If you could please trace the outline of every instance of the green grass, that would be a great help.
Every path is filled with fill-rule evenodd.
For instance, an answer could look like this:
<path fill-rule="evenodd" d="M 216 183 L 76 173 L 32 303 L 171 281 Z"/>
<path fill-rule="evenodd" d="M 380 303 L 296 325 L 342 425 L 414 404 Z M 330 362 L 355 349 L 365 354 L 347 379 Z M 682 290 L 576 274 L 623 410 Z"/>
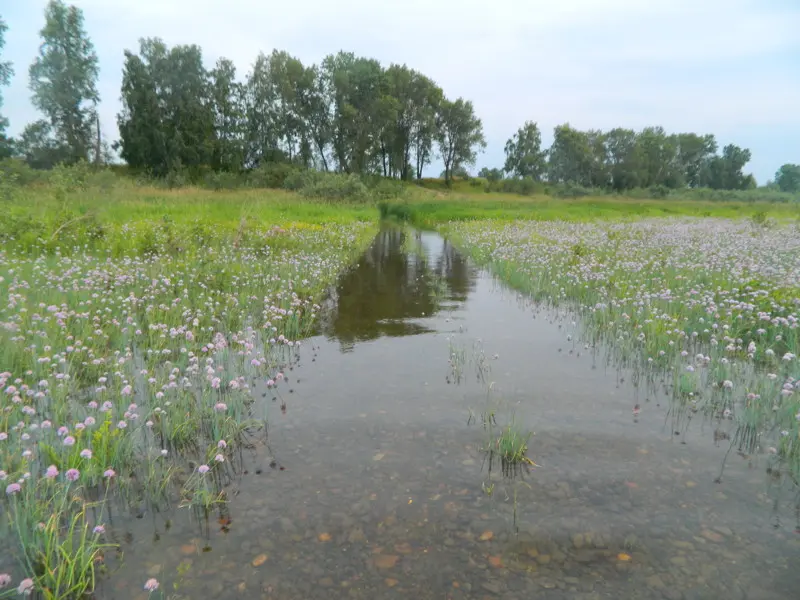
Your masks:
<path fill-rule="evenodd" d="M 94 214 L 100 221 L 111 224 L 167 219 L 177 224 L 186 224 L 201 220 L 208 220 L 223 228 L 235 229 L 243 217 L 258 225 L 269 225 L 291 222 L 314 223 L 347 223 L 356 220 L 375 220 L 375 208 L 369 204 L 330 203 L 305 199 L 291 192 L 268 189 L 246 189 L 227 191 L 213 191 L 192 187 L 172 190 L 137 186 L 122 179 L 118 184 L 109 189 L 91 188 L 69 192 L 62 200 L 51 186 L 21 187 L 12 202 L 3 202 L 4 210 L 13 216 L 28 215 L 37 219 L 47 219 L 66 208 L 78 214 Z"/>
<path fill-rule="evenodd" d="M 558 199 L 547 196 L 528 197 L 496 193 L 489 194 L 443 193 L 421 192 L 404 202 L 387 203 L 388 211 L 420 227 L 429 228 L 446 222 L 491 219 L 508 221 L 517 220 L 546 220 L 590 221 L 604 219 L 633 220 L 650 217 L 688 216 L 701 217 L 750 218 L 760 215 L 779 220 L 800 219 L 800 205 L 768 203 L 712 202 L 677 200 L 641 200 L 607 197 L 589 197 L 577 199 Z"/>

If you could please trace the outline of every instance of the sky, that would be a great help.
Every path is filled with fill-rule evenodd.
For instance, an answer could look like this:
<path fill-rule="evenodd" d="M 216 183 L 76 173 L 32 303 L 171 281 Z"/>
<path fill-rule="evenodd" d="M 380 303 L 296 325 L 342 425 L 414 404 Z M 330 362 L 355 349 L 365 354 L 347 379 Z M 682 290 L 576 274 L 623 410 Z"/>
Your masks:
<path fill-rule="evenodd" d="M 318 63 L 328 54 L 344 50 L 390 63 L 404 63 L 437 81 L 449 98 L 463 97 L 473 101 L 477 115 L 482 119 L 488 145 L 474 168 L 503 166 L 505 141 L 527 120 L 537 121 L 549 146 L 554 126 L 565 122 L 582 129 L 639 128 L 659 124 L 670 132 L 714 133 L 720 146 L 731 143 L 750 149 L 753 157 L 746 169 L 764 184 L 784 162 L 800 164 L 800 0 L 476 0 L 280 0 L 72 0 L 84 12 L 86 29 L 96 48 L 100 65 L 101 125 L 112 141 L 118 137 L 116 124 L 124 49 L 136 50 L 141 37 L 161 37 L 168 45 L 194 43 L 201 46 L 209 68 L 221 55 L 233 60 L 243 78 L 260 51 L 285 50 L 307 63 Z M 30 102 L 27 72 L 37 53 L 46 0 L 0 0 L 0 14 L 8 25 L 3 60 L 12 60 L 16 74 L 5 90 L 2 112 L 9 119 L 12 136 L 39 117 Z M 438 175 L 440 164 L 433 164 L 429 174 Z"/>

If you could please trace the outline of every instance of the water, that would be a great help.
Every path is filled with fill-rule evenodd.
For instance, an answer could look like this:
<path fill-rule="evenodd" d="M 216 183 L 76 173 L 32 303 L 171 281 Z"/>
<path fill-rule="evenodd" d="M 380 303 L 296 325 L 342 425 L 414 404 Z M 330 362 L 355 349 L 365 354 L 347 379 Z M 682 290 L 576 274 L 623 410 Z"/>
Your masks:
<path fill-rule="evenodd" d="M 798 597 L 800 542 L 790 511 L 775 519 L 762 461 L 731 455 L 722 485 L 714 483 L 724 452 L 696 422 L 683 444 L 666 421 L 666 400 L 629 384 L 630 375 L 609 369 L 580 343 L 567 339 L 576 330 L 568 318 L 535 308 L 479 270 L 437 235 L 405 236 L 398 230 L 385 230 L 354 269 L 343 276 L 319 335 L 308 342 L 271 409 L 269 443 L 248 460 L 248 471 L 232 488 L 228 531 L 213 522 L 207 536 L 187 512 L 177 512 L 168 530 L 160 517 L 116 524 L 114 538 L 124 540 L 125 567 L 101 587 L 102 598 L 143 598 L 142 583 L 157 576 L 165 593 L 191 598 L 485 598 L 720 598 L 777 599 Z M 529 442 L 529 456 L 540 466 L 522 479 L 504 480 L 495 472 L 489 479 L 481 450 L 487 434 L 480 425 L 467 422 L 494 406 L 500 425 L 511 420 L 536 432 Z M 642 410 L 635 420 L 631 410 L 638 401 Z"/>

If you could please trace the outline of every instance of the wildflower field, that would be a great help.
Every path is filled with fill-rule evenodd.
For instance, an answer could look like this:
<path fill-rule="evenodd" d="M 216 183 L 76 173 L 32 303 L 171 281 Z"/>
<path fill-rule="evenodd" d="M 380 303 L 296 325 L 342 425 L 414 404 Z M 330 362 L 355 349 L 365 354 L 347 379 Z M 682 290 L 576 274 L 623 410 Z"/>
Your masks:
<path fill-rule="evenodd" d="M 80 201 L 39 192 L 40 203 L 8 205 L 0 257 L 0 388 L 2 392 L 0 419 L 0 555 L 14 560 L 0 562 L 0 595 L 35 594 L 45 598 L 79 598 L 94 590 L 97 578 L 113 563 L 119 548 L 112 533 L 115 512 L 166 514 L 167 507 L 190 507 L 201 519 L 225 508 L 225 484 L 240 470 L 243 453 L 265 432 L 266 403 L 251 392 L 256 378 L 268 387 L 281 386 L 283 371 L 312 327 L 324 292 L 374 235 L 374 223 L 347 216 L 347 224 L 313 214 L 325 206 L 297 210 L 293 219 L 281 218 L 279 203 L 264 211 L 246 201 L 226 207 L 224 202 L 203 203 L 203 197 L 158 211 L 159 202 L 139 198 L 143 210 L 113 216 L 114 208 L 82 210 Z M 159 582 L 147 581 L 147 591 L 154 592 Z M 213 213 L 227 211 L 227 219 L 216 220 Z"/>
<path fill-rule="evenodd" d="M 800 228 L 794 223 L 779 224 L 761 219 L 736 220 L 675 218 L 583 223 L 560 221 L 501 222 L 485 221 L 454 223 L 443 228 L 456 243 L 507 283 L 546 304 L 563 306 L 579 315 L 587 346 L 603 347 L 617 365 L 632 368 L 638 380 L 653 388 L 666 379 L 672 398 L 670 414 L 677 429 L 687 428 L 694 415 L 713 424 L 714 441 L 729 443 L 730 449 L 746 455 L 766 454 L 769 473 L 795 490 L 800 478 L 800 365 L 798 361 L 798 314 L 800 303 Z"/>

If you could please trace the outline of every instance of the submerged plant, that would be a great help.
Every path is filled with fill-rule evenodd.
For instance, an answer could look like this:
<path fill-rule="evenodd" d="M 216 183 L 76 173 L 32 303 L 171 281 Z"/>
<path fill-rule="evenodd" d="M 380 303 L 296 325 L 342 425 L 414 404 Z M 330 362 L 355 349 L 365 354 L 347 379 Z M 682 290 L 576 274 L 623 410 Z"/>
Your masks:
<path fill-rule="evenodd" d="M 478 261 L 537 302 L 579 316 L 586 348 L 604 348 L 611 364 L 634 371 L 634 385 L 644 385 L 655 393 L 663 380 L 672 398 L 670 414 L 674 428 L 684 433 L 695 418 L 711 422 L 714 443 L 726 442 L 743 457 L 768 453 L 780 467 L 783 480 L 796 488 L 800 483 L 800 340 L 798 329 L 800 322 L 800 232 L 796 227 L 780 225 L 765 227 L 765 218 L 757 216 L 749 222 L 718 219 L 650 219 L 633 222 L 513 222 L 479 221 L 449 224 L 446 232 Z"/>

